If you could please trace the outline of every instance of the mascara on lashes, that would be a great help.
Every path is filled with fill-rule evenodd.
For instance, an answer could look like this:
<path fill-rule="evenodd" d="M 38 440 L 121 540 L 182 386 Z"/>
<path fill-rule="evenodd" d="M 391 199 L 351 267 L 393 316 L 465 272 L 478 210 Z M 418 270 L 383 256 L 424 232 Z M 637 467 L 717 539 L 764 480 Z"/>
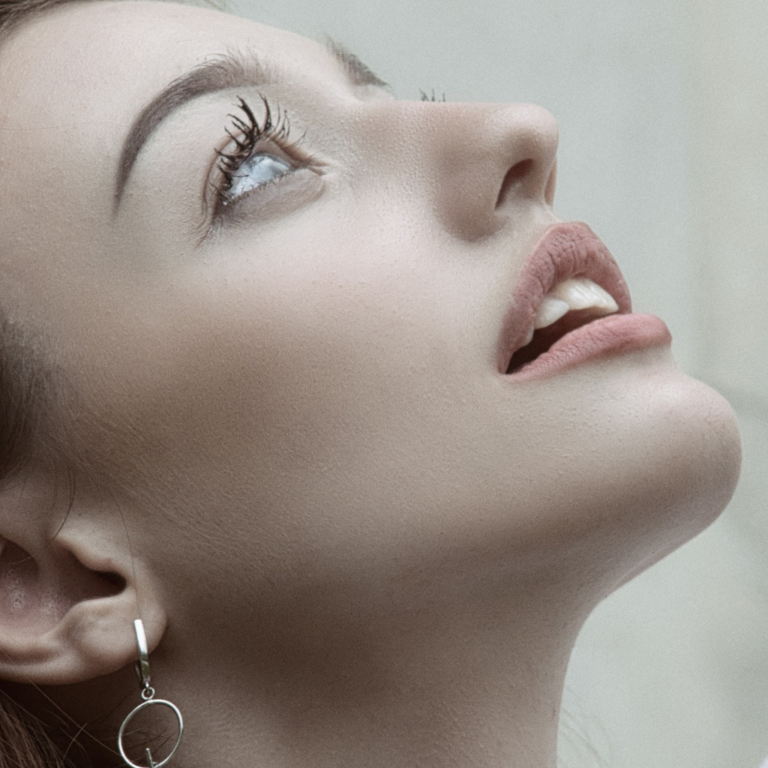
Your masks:
<path fill-rule="evenodd" d="M 235 145 L 231 152 L 224 150 L 215 150 L 219 158 L 217 165 L 220 175 L 220 183 L 213 184 L 218 204 L 217 215 L 221 216 L 223 207 L 236 203 L 246 195 L 280 179 L 306 164 L 291 160 L 294 166 L 270 180 L 256 184 L 250 189 L 240 195 L 233 197 L 230 193 L 238 178 L 245 177 L 240 172 L 245 164 L 259 153 L 272 158 L 288 166 L 289 162 L 286 158 L 265 152 L 260 153 L 255 151 L 262 142 L 272 142 L 284 154 L 290 154 L 297 144 L 290 141 L 290 124 L 286 113 L 279 109 L 273 111 L 270 103 L 265 96 L 260 95 L 264 108 L 264 117 L 259 121 L 248 103 L 240 96 L 237 105 L 244 117 L 232 114 L 228 115 L 231 121 L 231 127 L 226 127 L 225 131 Z"/>

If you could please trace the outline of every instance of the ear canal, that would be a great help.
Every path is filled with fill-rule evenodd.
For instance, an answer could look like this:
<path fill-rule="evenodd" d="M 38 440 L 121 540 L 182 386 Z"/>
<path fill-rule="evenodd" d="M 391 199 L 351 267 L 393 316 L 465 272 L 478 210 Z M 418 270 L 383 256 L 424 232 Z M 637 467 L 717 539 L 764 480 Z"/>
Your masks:
<path fill-rule="evenodd" d="M 0 555 L 0 625 L 14 625 L 31 633 L 40 633 L 50 630 L 67 612 L 73 605 L 84 600 L 96 599 L 118 594 L 125 586 L 125 581 L 118 574 L 95 572 L 85 567 L 69 552 L 48 552 L 45 556 L 37 558 L 13 542 L 5 540 Z"/>
<path fill-rule="evenodd" d="M 9 541 L 3 540 L 0 558 L 0 615 L 3 621 L 24 621 L 29 608 L 32 597 L 32 592 L 36 590 L 40 580 L 39 568 L 36 562 L 26 551 Z"/>

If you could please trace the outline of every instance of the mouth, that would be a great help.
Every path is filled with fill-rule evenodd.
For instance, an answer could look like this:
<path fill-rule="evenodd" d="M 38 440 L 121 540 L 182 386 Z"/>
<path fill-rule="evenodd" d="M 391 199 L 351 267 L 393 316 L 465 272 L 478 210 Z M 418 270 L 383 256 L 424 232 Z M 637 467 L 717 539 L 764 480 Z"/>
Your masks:
<path fill-rule="evenodd" d="M 533 323 L 529 328 L 523 341 L 523 345 L 514 351 L 507 366 L 506 374 L 510 375 L 520 370 L 546 352 L 557 342 L 567 334 L 599 318 L 618 312 L 620 307 L 611 294 L 591 279 L 584 277 L 562 280 L 546 293 L 534 316 Z"/>
<path fill-rule="evenodd" d="M 572 366 L 587 359 L 634 347 L 669 341 L 669 332 L 661 321 L 649 315 L 631 315 L 631 302 L 629 292 L 620 270 L 607 248 L 586 224 L 568 223 L 551 226 L 536 246 L 523 269 L 505 319 L 499 353 L 499 372 L 511 377 L 520 377 Z"/>

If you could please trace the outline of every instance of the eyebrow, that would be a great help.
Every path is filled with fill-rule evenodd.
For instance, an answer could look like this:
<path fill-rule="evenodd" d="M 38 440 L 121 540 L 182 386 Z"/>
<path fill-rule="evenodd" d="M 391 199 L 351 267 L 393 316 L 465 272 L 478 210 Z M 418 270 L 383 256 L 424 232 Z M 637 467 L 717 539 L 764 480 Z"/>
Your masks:
<path fill-rule="evenodd" d="M 356 55 L 339 42 L 327 35 L 323 41 L 326 49 L 344 69 L 347 76 L 353 85 L 364 86 L 371 86 L 383 88 L 390 88 L 389 84 L 380 78 Z"/>
<path fill-rule="evenodd" d="M 114 213 L 119 207 L 123 193 L 132 169 L 143 146 L 165 118 L 186 103 L 204 95 L 235 87 L 258 87 L 279 80 L 278 71 L 254 53 L 229 52 L 213 56 L 173 81 L 155 96 L 137 115 L 124 141 L 120 156 L 114 198 Z M 342 67 L 347 78 L 352 85 L 387 88 L 388 84 L 377 76 L 354 54 L 333 39 L 327 38 L 324 42 L 325 48 Z"/>

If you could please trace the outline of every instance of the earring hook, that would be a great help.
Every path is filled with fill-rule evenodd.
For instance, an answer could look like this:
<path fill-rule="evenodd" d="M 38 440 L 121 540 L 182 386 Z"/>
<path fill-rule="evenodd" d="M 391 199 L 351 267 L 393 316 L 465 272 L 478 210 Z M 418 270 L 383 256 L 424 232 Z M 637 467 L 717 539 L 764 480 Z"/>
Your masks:
<path fill-rule="evenodd" d="M 151 678 L 148 649 L 144 627 L 141 619 L 134 620 L 134 626 L 139 653 L 139 659 L 136 665 L 136 669 L 142 689 L 142 697 L 146 700 L 152 698 L 154 691 L 151 686 Z"/>

